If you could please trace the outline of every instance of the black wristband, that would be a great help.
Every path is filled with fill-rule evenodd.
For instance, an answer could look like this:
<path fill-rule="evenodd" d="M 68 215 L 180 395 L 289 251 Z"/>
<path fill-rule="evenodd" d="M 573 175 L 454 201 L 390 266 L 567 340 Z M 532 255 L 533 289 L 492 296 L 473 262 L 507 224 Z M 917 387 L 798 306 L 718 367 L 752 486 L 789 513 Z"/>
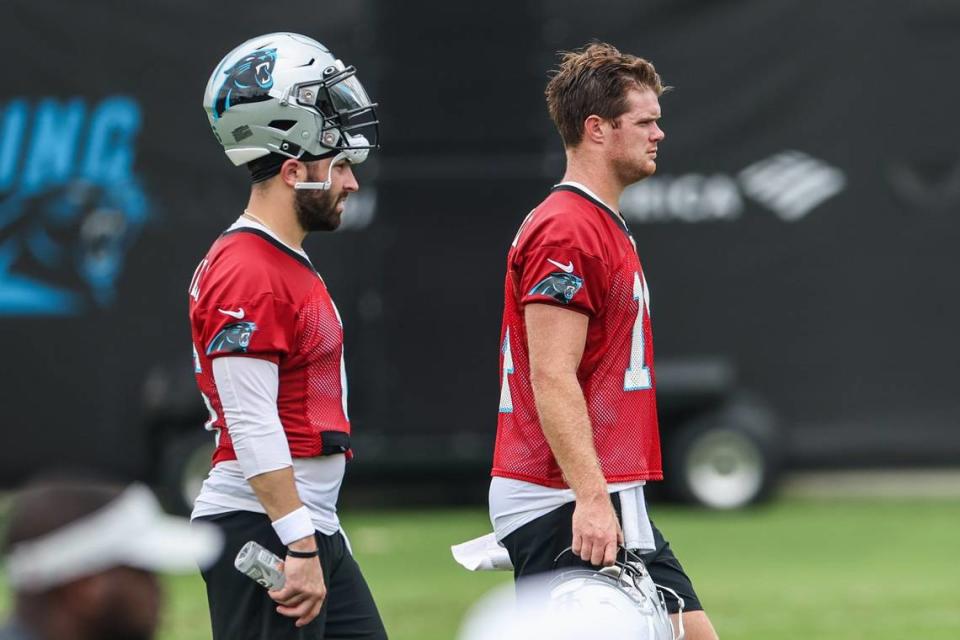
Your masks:
<path fill-rule="evenodd" d="M 318 548 L 308 552 L 303 552 L 290 549 L 287 549 L 286 555 L 290 557 L 297 558 L 310 558 L 319 556 L 319 550 Z"/>

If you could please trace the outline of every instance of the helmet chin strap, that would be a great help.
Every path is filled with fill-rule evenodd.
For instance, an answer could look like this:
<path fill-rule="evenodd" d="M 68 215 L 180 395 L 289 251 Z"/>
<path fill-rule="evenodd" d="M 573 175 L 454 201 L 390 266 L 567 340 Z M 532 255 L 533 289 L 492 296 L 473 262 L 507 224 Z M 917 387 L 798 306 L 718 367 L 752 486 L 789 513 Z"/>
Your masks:
<path fill-rule="evenodd" d="M 347 157 L 346 152 L 343 151 L 332 157 L 328 170 L 327 180 L 320 182 L 296 182 L 294 185 L 295 190 L 329 190 L 332 185 L 332 171 L 336 163 Z"/>

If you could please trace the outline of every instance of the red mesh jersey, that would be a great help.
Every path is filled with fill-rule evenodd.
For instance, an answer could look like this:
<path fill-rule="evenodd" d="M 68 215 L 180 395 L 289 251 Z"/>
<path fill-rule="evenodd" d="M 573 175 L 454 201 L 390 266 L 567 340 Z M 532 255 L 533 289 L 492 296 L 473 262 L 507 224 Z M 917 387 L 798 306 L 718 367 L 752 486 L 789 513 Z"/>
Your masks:
<path fill-rule="evenodd" d="M 213 462 L 236 459 L 212 372 L 211 359 L 223 356 L 245 356 L 265 359 L 279 365 L 278 411 L 293 457 L 308 457 L 349 451 L 350 424 L 346 408 L 347 389 L 343 357 L 343 333 L 339 314 L 323 282 L 308 260 L 257 229 L 241 228 L 225 233 L 215 242 L 197 269 L 190 286 L 189 310 L 194 351 L 195 376 L 211 415 L 206 428 L 220 430 Z"/>
<path fill-rule="evenodd" d="M 608 482 L 662 479 L 648 290 L 632 236 L 619 216 L 596 199 L 570 184 L 559 185 L 523 222 L 508 255 L 501 343 L 501 388 L 499 417 L 492 475 L 522 480 L 550 487 L 567 488 L 560 469 L 544 437 L 536 409 L 530 378 L 523 306 L 530 302 L 561 305 L 589 316 L 587 338 L 578 376 L 587 404 L 600 465 Z"/>

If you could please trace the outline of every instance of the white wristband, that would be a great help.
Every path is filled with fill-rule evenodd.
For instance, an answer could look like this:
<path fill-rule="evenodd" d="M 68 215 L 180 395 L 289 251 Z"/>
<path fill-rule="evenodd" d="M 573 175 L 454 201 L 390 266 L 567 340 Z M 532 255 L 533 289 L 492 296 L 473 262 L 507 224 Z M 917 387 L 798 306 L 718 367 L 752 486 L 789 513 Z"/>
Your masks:
<path fill-rule="evenodd" d="M 272 526 L 283 544 L 287 545 L 300 539 L 314 535 L 315 529 L 307 506 L 303 506 L 272 522 Z"/>

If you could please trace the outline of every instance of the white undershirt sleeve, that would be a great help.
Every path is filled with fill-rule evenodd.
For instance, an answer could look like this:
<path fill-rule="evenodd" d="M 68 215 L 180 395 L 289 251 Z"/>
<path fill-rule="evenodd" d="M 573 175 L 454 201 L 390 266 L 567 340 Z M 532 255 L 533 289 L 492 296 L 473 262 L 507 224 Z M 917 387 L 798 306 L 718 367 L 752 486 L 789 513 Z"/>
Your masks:
<path fill-rule="evenodd" d="M 287 439 L 278 415 L 277 402 L 279 379 L 278 365 L 259 358 L 232 356 L 225 356 L 212 360 L 213 376 L 221 403 L 227 428 L 245 480 L 263 473 L 292 466 L 292 460 Z"/>

